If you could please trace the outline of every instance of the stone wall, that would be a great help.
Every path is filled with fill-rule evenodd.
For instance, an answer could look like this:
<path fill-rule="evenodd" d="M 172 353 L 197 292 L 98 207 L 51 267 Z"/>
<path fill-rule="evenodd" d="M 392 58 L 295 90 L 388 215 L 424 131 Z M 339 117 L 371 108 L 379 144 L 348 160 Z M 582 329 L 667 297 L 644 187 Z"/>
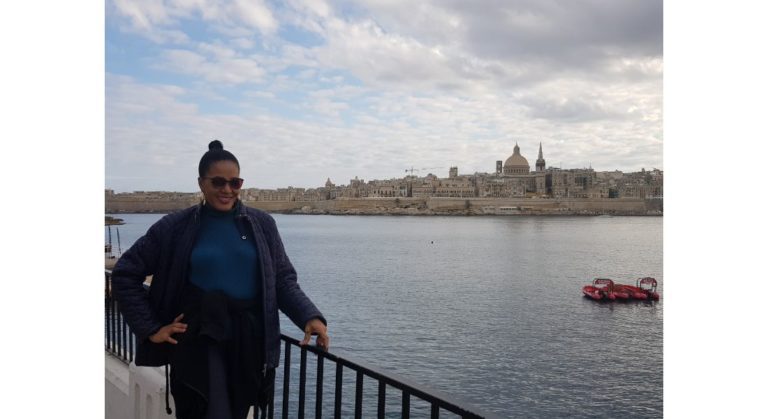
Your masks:
<path fill-rule="evenodd" d="M 650 200 L 634 198 L 604 199 L 551 199 L 511 198 L 507 199 L 491 198 L 382 198 L 342 199 L 319 201 L 247 201 L 246 205 L 275 213 L 336 214 L 450 215 L 515 214 L 573 214 L 596 215 L 602 214 L 625 215 L 661 215 L 663 211 L 663 202 L 660 198 Z M 110 213 L 143 213 L 150 212 L 163 213 L 175 211 L 197 204 L 197 201 L 129 200 L 117 200 L 107 198 L 106 211 Z"/>
<path fill-rule="evenodd" d="M 105 209 L 107 213 L 149 213 L 153 212 L 160 213 L 167 213 L 187 208 L 200 202 L 196 200 L 161 200 L 157 199 L 149 200 L 125 199 L 111 199 L 107 198 L 105 204 Z"/>

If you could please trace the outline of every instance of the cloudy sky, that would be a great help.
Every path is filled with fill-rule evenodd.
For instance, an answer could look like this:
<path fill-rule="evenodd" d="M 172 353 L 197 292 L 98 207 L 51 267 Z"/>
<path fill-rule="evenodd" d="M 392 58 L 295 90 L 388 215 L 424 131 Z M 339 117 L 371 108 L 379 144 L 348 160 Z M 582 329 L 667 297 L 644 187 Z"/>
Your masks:
<path fill-rule="evenodd" d="M 550 1 L 542 0 L 421 1 L 401 0 L 292 0 L 277 2 L 265 0 L 113 0 L 106 3 L 106 187 L 117 191 L 150 190 L 196 191 L 197 164 L 210 139 L 220 139 L 240 160 L 247 188 L 319 187 L 329 178 L 336 184 L 346 184 L 356 176 L 366 180 L 402 177 L 412 167 L 415 174 L 447 176 L 449 166 L 458 166 L 460 173 L 494 172 L 496 160 L 506 160 L 516 143 L 533 166 L 540 141 L 549 166 L 631 171 L 655 167 L 663 170 L 662 142 L 663 17 L 661 0 Z"/>

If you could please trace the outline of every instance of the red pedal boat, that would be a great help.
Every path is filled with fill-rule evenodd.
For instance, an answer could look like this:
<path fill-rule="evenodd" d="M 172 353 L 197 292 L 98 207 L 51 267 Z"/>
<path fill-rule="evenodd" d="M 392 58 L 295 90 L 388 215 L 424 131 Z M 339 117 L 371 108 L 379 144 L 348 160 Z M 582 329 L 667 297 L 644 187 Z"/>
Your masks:
<path fill-rule="evenodd" d="M 658 292 L 656 291 L 657 287 L 657 282 L 655 278 L 649 277 L 644 277 L 638 279 L 636 283 L 639 290 L 645 294 L 649 300 L 659 300 L 660 296 Z"/>
<path fill-rule="evenodd" d="M 587 296 L 596 300 L 659 300 L 660 297 L 657 291 L 657 281 L 651 277 L 638 278 L 635 286 L 616 283 L 609 279 L 599 278 L 594 280 L 592 285 L 583 286 L 583 293 Z"/>
<path fill-rule="evenodd" d="M 614 291 L 618 294 L 622 294 L 621 298 L 626 300 L 630 299 L 639 300 L 647 300 L 648 298 L 647 294 L 640 288 L 636 286 L 615 283 L 614 286 Z"/>
<path fill-rule="evenodd" d="M 614 292 L 614 283 L 611 279 L 603 278 L 597 278 L 593 280 L 593 284 L 584 286 L 582 290 L 585 296 L 599 301 L 604 300 L 612 301 L 616 299 L 616 296 Z"/>
<path fill-rule="evenodd" d="M 628 294 L 629 298 L 640 300 L 659 300 L 659 295 L 656 290 L 657 286 L 657 281 L 651 277 L 646 277 L 640 278 L 636 281 L 636 286 L 620 284 L 614 284 L 614 292 L 615 294 L 620 292 Z"/>

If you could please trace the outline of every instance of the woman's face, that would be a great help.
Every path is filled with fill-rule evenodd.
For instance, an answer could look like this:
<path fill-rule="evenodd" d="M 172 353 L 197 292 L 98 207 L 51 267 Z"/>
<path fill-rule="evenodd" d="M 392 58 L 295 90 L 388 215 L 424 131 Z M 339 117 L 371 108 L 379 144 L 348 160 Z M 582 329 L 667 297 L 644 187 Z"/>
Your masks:
<path fill-rule="evenodd" d="M 240 189 L 233 189 L 231 185 L 227 182 L 221 187 L 214 186 L 212 182 L 212 178 L 223 178 L 228 181 L 239 177 L 239 168 L 235 162 L 227 160 L 221 160 L 210 165 L 205 177 L 197 179 L 206 202 L 213 208 L 220 211 L 227 211 L 232 209 L 236 202 L 239 195 Z"/>

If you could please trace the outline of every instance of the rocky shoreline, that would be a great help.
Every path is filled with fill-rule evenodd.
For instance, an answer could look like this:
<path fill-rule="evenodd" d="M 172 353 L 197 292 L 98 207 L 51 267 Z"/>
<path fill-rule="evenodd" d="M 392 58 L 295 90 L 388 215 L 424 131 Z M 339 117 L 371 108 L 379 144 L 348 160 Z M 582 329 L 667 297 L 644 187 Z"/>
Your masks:
<path fill-rule="evenodd" d="M 616 216 L 663 216 L 663 199 L 528 199 L 446 198 L 362 198 L 312 201 L 243 201 L 247 205 L 270 213 L 287 214 L 332 215 L 436 216 L 530 216 L 574 215 L 593 216 L 607 215 Z M 108 213 L 170 213 L 199 203 L 188 200 L 131 200 L 107 199 L 106 208 Z"/>
<path fill-rule="evenodd" d="M 493 212 L 485 212 L 473 210 L 442 210 L 397 208 L 393 209 L 387 208 L 376 210 L 359 209 L 337 210 L 333 211 L 323 209 L 301 208 L 299 209 L 270 211 L 270 213 L 285 214 L 318 215 L 354 215 L 363 216 L 367 215 L 374 216 L 663 216 L 662 211 L 592 211 L 588 210 L 574 211 L 565 210 L 561 211 L 550 211 L 520 210 L 501 213 Z"/>
<path fill-rule="evenodd" d="M 393 216 L 421 216 L 425 217 L 434 216 L 462 216 L 466 217 L 481 216 L 507 217 L 522 216 L 531 216 L 531 215 L 548 217 L 569 216 L 586 216 L 593 217 L 604 216 L 611 217 L 615 216 L 619 217 L 624 216 L 649 216 L 660 217 L 665 214 L 657 211 L 639 212 L 629 212 L 625 211 L 619 212 L 574 211 L 543 212 L 541 211 L 521 211 L 514 213 L 502 214 L 484 213 L 480 213 L 472 211 L 433 211 L 429 210 L 423 211 L 394 211 L 388 210 L 379 212 L 360 210 L 329 211 L 316 209 L 310 210 L 298 209 L 289 211 L 269 211 L 270 213 L 275 214 L 316 215 L 336 215 L 340 216 L 347 215 Z"/>
<path fill-rule="evenodd" d="M 663 216 L 663 212 L 658 210 L 639 211 L 595 210 L 559 210 L 555 211 L 533 210 L 516 210 L 501 212 L 486 212 L 474 210 L 440 210 L 408 208 L 347 209 L 341 210 L 334 210 L 306 207 L 287 209 L 262 209 L 269 213 L 278 214 L 313 215 L 326 215 L 343 216 L 347 215 L 362 216 Z M 170 213 L 180 209 L 169 210 L 144 210 L 122 211 L 109 211 L 113 213 L 160 214 Z"/>

